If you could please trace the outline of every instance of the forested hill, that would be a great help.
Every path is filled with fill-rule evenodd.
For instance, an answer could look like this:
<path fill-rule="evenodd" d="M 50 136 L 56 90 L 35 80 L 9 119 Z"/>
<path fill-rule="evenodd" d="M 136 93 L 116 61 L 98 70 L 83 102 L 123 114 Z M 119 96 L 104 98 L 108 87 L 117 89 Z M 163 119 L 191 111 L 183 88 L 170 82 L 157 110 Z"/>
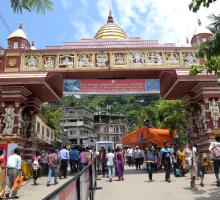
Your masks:
<path fill-rule="evenodd" d="M 154 94 L 150 95 L 142 95 L 83 95 L 78 98 L 73 97 L 69 96 L 64 97 L 60 103 L 56 104 L 47 104 L 47 103 L 42 106 L 42 113 L 46 118 L 49 124 L 57 130 L 59 130 L 59 124 L 63 114 L 64 107 L 68 107 L 83 106 L 88 108 L 93 111 L 102 110 L 107 110 L 113 114 L 121 113 L 125 116 L 124 121 L 128 126 L 130 132 L 144 125 L 144 120 L 146 125 L 158 128 L 166 128 L 172 130 L 176 130 L 184 136 L 183 140 L 187 139 L 186 138 L 186 115 L 185 111 L 184 106 L 181 100 L 162 100 L 159 95 Z"/>
<path fill-rule="evenodd" d="M 98 109 L 105 110 L 108 108 L 109 112 L 114 114 L 118 113 L 122 113 L 125 117 L 125 121 L 124 122 L 128 124 L 129 128 L 129 130 L 134 130 L 135 128 L 143 126 L 143 122 L 146 117 L 146 110 L 147 106 L 154 103 L 158 101 L 160 97 L 161 96 L 153 94 L 151 95 L 84 95 L 79 99 L 78 99 L 71 97 L 64 97 L 63 102 L 64 106 L 84 106 L 94 111 Z"/>

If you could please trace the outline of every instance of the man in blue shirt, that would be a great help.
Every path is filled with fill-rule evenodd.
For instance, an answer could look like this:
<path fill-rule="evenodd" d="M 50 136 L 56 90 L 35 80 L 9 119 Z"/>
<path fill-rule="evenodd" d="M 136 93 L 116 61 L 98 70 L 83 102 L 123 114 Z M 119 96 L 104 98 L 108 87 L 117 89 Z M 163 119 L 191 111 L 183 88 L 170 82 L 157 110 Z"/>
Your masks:
<path fill-rule="evenodd" d="M 171 182 L 170 178 L 170 174 L 172 169 L 172 161 L 171 163 L 172 158 L 172 154 L 171 150 L 168 146 L 168 143 L 166 142 L 164 142 L 164 146 L 160 151 L 162 159 L 163 167 L 164 165 L 165 175 L 165 181 L 169 183 Z"/>
<path fill-rule="evenodd" d="M 70 160 L 70 164 L 71 174 L 78 172 L 79 164 L 79 152 L 76 147 L 77 146 L 74 146 L 69 153 Z"/>

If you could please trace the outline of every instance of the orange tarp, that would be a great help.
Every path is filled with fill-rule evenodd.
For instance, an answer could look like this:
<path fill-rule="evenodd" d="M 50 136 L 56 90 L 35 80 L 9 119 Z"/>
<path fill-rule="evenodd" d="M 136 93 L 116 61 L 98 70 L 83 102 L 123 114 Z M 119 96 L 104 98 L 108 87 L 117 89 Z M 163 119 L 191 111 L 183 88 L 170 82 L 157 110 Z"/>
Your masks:
<path fill-rule="evenodd" d="M 133 147 L 137 145 L 140 146 L 142 146 L 148 142 L 151 142 L 158 145 L 160 147 L 162 146 L 165 141 L 171 143 L 173 142 L 173 138 L 172 135 L 168 129 L 161 129 L 153 128 L 143 127 L 138 129 L 137 129 L 134 131 L 123 136 L 122 137 L 122 142 L 124 146 L 128 145 Z"/>

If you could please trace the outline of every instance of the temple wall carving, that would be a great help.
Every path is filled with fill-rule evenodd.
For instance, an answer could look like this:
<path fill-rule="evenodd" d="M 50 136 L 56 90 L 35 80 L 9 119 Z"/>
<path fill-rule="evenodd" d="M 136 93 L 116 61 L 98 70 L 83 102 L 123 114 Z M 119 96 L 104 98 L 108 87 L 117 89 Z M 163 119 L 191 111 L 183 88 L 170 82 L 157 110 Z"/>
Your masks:
<path fill-rule="evenodd" d="M 76 70 L 82 70 L 89 69 L 93 70 L 104 69 L 114 69 L 121 68 L 125 69 L 138 68 L 163 68 L 161 67 L 167 68 L 188 67 L 194 64 L 199 62 L 195 57 L 194 50 L 178 51 L 163 51 L 165 50 L 157 51 L 159 50 L 151 51 L 123 51 L 113 51 L 91 52 L 78 52 L 70 51 L 68 52 L 56 51 L 56 53 L 50 51 L 43 53 L 37 51 L 22 53 L 20 65 L 19 66 L 21 71 L 51 71 Z M 13 71 L 13 67 L 7 68 L 6 66 L 5 71 Z M 7 55 L 10 56 L 10 53 Z"/>

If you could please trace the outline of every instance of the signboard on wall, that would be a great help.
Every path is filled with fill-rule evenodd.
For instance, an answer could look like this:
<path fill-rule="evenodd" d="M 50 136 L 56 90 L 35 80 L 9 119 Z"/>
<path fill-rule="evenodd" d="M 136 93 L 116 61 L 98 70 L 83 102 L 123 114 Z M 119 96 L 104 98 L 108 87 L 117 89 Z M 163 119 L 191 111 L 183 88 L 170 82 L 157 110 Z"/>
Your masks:
<path fill-rule="evenodd" d="M 69 80 L 64 80 L 64 95 L 68 95 L 87 94 L 151 94 L 160 93 L 160 80 L 158 79 L 131 79 L 101 80 L 92 79 L 80 80 L 73 80 L 67 79 Z"/>

